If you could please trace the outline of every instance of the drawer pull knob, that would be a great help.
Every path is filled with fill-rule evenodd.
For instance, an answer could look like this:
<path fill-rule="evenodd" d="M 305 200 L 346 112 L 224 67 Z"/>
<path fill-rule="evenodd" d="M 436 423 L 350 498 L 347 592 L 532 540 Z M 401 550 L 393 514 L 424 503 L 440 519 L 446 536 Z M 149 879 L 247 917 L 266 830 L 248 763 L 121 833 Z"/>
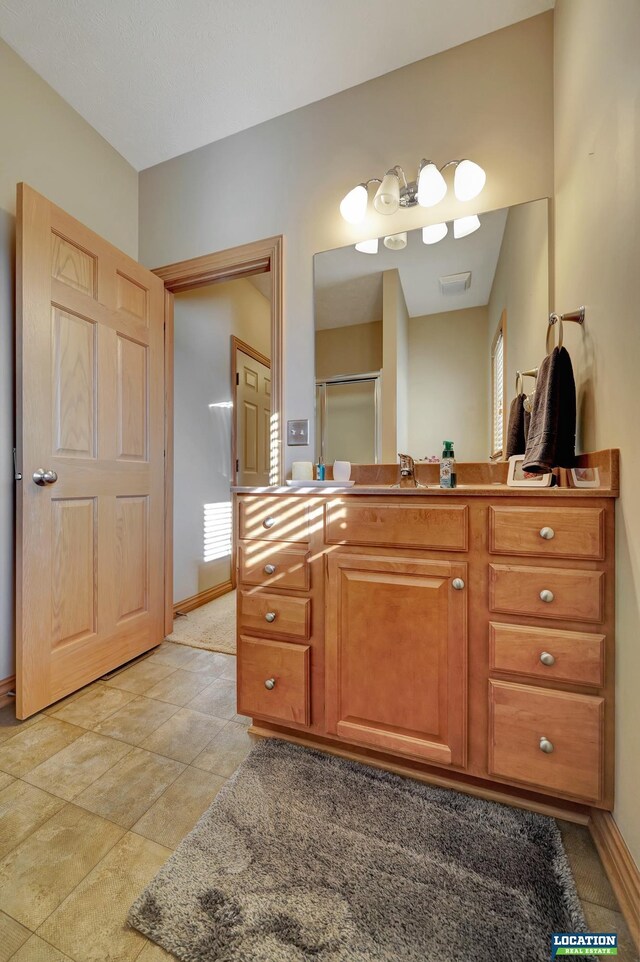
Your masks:
<path fill-rule="evenodd" d="M 276 570 L 276 566 L 273 564 L 269 563 L 264 566 L 264 572 L 268 575 L 272 575 L 274 574 Z"/>
<path fill-rule="evenodd" d="M 276 519 L 272 516 L 268 516 L 270 517 L 265 518 L 263 522 L 263 526 L 266 530 L 271 528 L 275 525 Z"/>
<path fill-rule="evenodd" d="M 452 587 L 456 590 L 461 590 L 465 588 L 465 583 L 463 579 L 459 578 L 454 578 L 452 582 Z"/>
<path fill-rule="evenodd" d="M 547 666 L 551 666 L 555 664 L 555 657 L 550 653 L 545 651 L 540 654 L 540 661 L 543 665 Z"/>
<path fill-rule="evenodd" d="M 543 527 L 539 533 L 541 538 L 546 540 L 550 540 L 554 538 L 555 534 L 553 528 L 549 527 Z"/>
<path fill-rule="evenodd" d="M 272 690 L 276 687 L 276 682 L 275 678 L 269 678 L 264 681 L 264 685 L 267 690 Z"/>
<path fill-rule="evenodd" d="M 276 612 L 274 612 L 270 611 L 265 614 L 265 620 L 269 623 L 273 623 L 276 619 L 277 615 Z"/>
<path fill-rule="evenodd" d="M 550 603 L 554 601 L 554 596 L 553 592 L 547 589 L 541 591 L 539 596 L 542 601 L 546 603 Z"/>
<path fill-rule="evenodd" d="M 547 737 L 541 736 L 539 746 L 541 751 L 548 754 L 553 753 L 554 749 L 553 743 L 546 738 Z"/>

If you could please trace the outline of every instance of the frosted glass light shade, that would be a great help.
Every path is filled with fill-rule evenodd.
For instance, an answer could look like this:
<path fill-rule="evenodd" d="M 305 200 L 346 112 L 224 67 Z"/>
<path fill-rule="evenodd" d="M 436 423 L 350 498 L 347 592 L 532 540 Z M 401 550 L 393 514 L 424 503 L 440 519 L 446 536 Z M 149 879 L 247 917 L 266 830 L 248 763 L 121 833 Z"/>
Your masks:
<path fill-rule="evenodd" d="M 383 214 L 394 214 L 399 208 L 400 191 L 399 190 L 399 179 L 397 173 L 391 171 L 385 175 L 375 195 L 373 203 L 377 212 Z"/>
<path fill-rule="evenodd" d="M 342 216 L 348 223 L 355 224 L 360 223 L 366 215 L 368 196 L 367 190 L 364 184 L 359 184 L 346 194 L 340 204 L 340 212 Z"/>
<path fill-rule="evenodd" d="M 465 158 L 458 164 L 455 171 L 454 180 L 454 192 L 457 199 L 461 201 L 465 201 L 475 198 L 482 190 L 486 181 L 486 175 L 484 170 L 477 164 Z"/>
<path fill-rule="evenodd" d="M 433 163 L 429 163 L 422 168 L 419 175 L 418 180 L 417 200 L 419 205 L 425 207 L 430 207 L 435 205 L 443 199 L 447 191 L 447 185 L 445 180 L 438 168 Z"/>
<path fill-rule="evenodd" d="M 366 240 L 355 244 L 355 249 L 360 252 L 368 254 L 377 254 L 378 250 L 378 237 L 373 239 Z"/>
<path fill-rule="evenodd" d="M 459 239 L 472 233 L 480 227 L 480 221 L 477 215 L 468 216 L 456 219 L 453 224 L 454 236 L 455 239 Z"/>
<path fill-rule="evenodd" d="M 444 238 L 448 232 L 448 227 L 446 223 L 439 223 L 422 228 L 422 235 L 423 243 L 427 245 L 435 244 Z"/>
<path fill-rule="evenodd" d="M 385 247 L 391 250 L 403 250 L 407 245 L 407 232 L 402 232 L 393 235 L 389 235 L 384 238 L 384 243 Z"/>

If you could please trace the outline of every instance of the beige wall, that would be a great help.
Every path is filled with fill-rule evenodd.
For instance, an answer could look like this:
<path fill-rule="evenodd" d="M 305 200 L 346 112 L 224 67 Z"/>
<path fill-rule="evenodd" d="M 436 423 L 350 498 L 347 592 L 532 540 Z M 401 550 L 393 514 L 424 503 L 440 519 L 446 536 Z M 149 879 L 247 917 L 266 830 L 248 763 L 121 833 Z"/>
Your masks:
<path fill-rule="evenodd" d="M 502 312 L 506 310 L 505 353 L 505 380 L 507 392 L 507 416 L 511 401 L 515 394 L 516 370 L 528 370 L 539 366 L 545 354 L 545 342 L 550 304 L 549 267 L 549 222 L 548 215 L 549 201 L 545 199 L 511 208 L 508 215 L 504 235 L 488 306 L 488 335 L 485 350 L 485 363 L 490 374 L 491 346 Z M 533 388 L 534 380 L 527 377 L 523 385 L 527 393 Z M 491 404 L 487 410 L 489 430 L 491 430 Z"/>
<path fill-rule="evenodd" d="M 174 602 L 180 601 L 230 579 L 230 558 L 204 561 L 204 525 L 205 505 L 230 501 L 231 455 L 231 410 L 227 408 L 210 408 L 208 404 L 231 400 L 230 365 L 230 335 L 234 335 L 270 357 L 271 303 L 248 280 L 241 279 L 198 289 L 175 297 L 174 330 Z"/>
<path fill-rule="evenodd" d="M 407 399 L 408 363 L 408 329 L 409 317 L 398 269 L 383 271 L 382 369 L 381 400 L 381 459 L 383 463 L 396 463 L 398 452 L 407 453 L 408 421 Z"/>
<path fill-rule="evenodd" d="M 319 330 L 315 331 L 315 377 L 321 379 L 353 374 L 376 372 L 382 368 L 382 320 L 368 323 Z"/>
<path fill-rule="evenodd" d="M 457 460 L 464 461 L 486 461 L 489 455 L 488 412 L 490 387 L 485 359 L 487 336 L 487 307 L 479 307 L 412 318 L 409 322 L 408 452 L 415 458 L 423 458 L 435 454 L 441 456 L 443 439 L 453 440 Z"/>
<path fill-rule="evenodd" d="M 640 331 L 637 278 L 640 261 L 640 75 L 638 55 L 640 48 L 640 6 L 636 0 L 620 0 L 613 6 L 597 0 L 558 0 L 556 8 L 555 53 L 556 307 L 566 311 L 585 303 L 587 310 L 585 329 L 567 324 L 565 342 L 574 361 L 578 386 L 581 448 L 589 450 L 612 447 L 621 448 L 621 496 L 617 509 L 617 770 L 615 817 L 636 860 L 640 865 L 640 499 L 637 488 L 640 471 L 638 368 L 640 361 Z"/>
<path fill-rule="evenodd" d="M 14 577 L 13 544 L 14 491 L 12 453 L 14 430 L 13 339 L 16 182 L 26 182 L 132 256 L 137 257 L 138 215 L 138 177 L 134 169 L 4 43 L 0 41 L 0 242 L 0 314 L 3 320 L 0 338 L 0 681 L 14 672 L 13 581 Z M 35 466 L 24 465 L 25 474 L 32 472 Z"/>
<path fill-rule="evenodd" d="M 284 418 L 312 418 L 314 402 L 313 254 L 367 237 L 416 227 L 461 213 L 500 208 L 552 194 L 553 186 L 553 16 L 548 12 L 411 65 L 142 172 L 140 177 L 141 259 L 152 267 L 280 233 L 286 241 L 284 385 Z M 416 209 L 388 217 L 370 215 L 362 229 L 351 228 L 339 217 L 338 202 L 351 186 L 400 162 L 415 174 L 419 160 L 426 155 L 440 162 L 466 155 L 476 160 L 487 170 L 487 185 L 479 200 L 461 205 L 450 199 L 430 211 Z M 313 459 L 314 447 L 285 449 L 286 459 Z M 220 191 L 220 178 L 228 182 L 229 190 Z"/>

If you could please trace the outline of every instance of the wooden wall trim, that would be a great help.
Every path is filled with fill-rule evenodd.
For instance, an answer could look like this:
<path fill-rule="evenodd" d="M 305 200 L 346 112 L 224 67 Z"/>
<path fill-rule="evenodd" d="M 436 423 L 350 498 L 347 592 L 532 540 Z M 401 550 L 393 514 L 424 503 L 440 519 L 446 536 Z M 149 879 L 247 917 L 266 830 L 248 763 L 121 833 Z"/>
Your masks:
<path fill-rule="evenodd" d="M 12 675 L 0 681 L 0 708 L 3 708 L 8 705 L 15 703 L 15 696 L 9 696 L 8 692 L 15 691 L 16 683 L 16 676 Z"/>
<path fill-rule="evenodd" d="M 233 583 L 229 580 L 183 600 L 175 603 L 172 610 L 174 616 L 178 613 L 186 613 L 195 609 L 233 590 Z"/>
<path fill-rule="evenodd" d="M 164 630 L 165 636 L 171 634 L 173 627 L 173 509 L 174 487 L 174 433 L 173 429 L 174 385 L 174 295 L 165 288 L 165 573 L 165 593 Z"/>
<path fill-rule="evenodd" d="M 600 857 L 637 949 L 640 953 L 640 869 L 636 864 L 611 813 L 606 811 L 592 810 L 589 822 L 589 828 Z"/>

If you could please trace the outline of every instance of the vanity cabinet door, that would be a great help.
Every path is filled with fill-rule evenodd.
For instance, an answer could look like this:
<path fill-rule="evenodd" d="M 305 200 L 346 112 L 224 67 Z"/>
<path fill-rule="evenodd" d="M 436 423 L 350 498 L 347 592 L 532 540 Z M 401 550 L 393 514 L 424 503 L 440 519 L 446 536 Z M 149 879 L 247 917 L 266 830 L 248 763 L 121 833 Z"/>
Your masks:
<path fill-rule="evenodd" d="M 336 552 L 328 557 L 327 617 L 325 654 L 326 674 L 325 706 L 328 732 L 351 742 L 437 764 L 464 766 L 466 761 L 467 675 L 467 564 L 349 554 Z"/>

